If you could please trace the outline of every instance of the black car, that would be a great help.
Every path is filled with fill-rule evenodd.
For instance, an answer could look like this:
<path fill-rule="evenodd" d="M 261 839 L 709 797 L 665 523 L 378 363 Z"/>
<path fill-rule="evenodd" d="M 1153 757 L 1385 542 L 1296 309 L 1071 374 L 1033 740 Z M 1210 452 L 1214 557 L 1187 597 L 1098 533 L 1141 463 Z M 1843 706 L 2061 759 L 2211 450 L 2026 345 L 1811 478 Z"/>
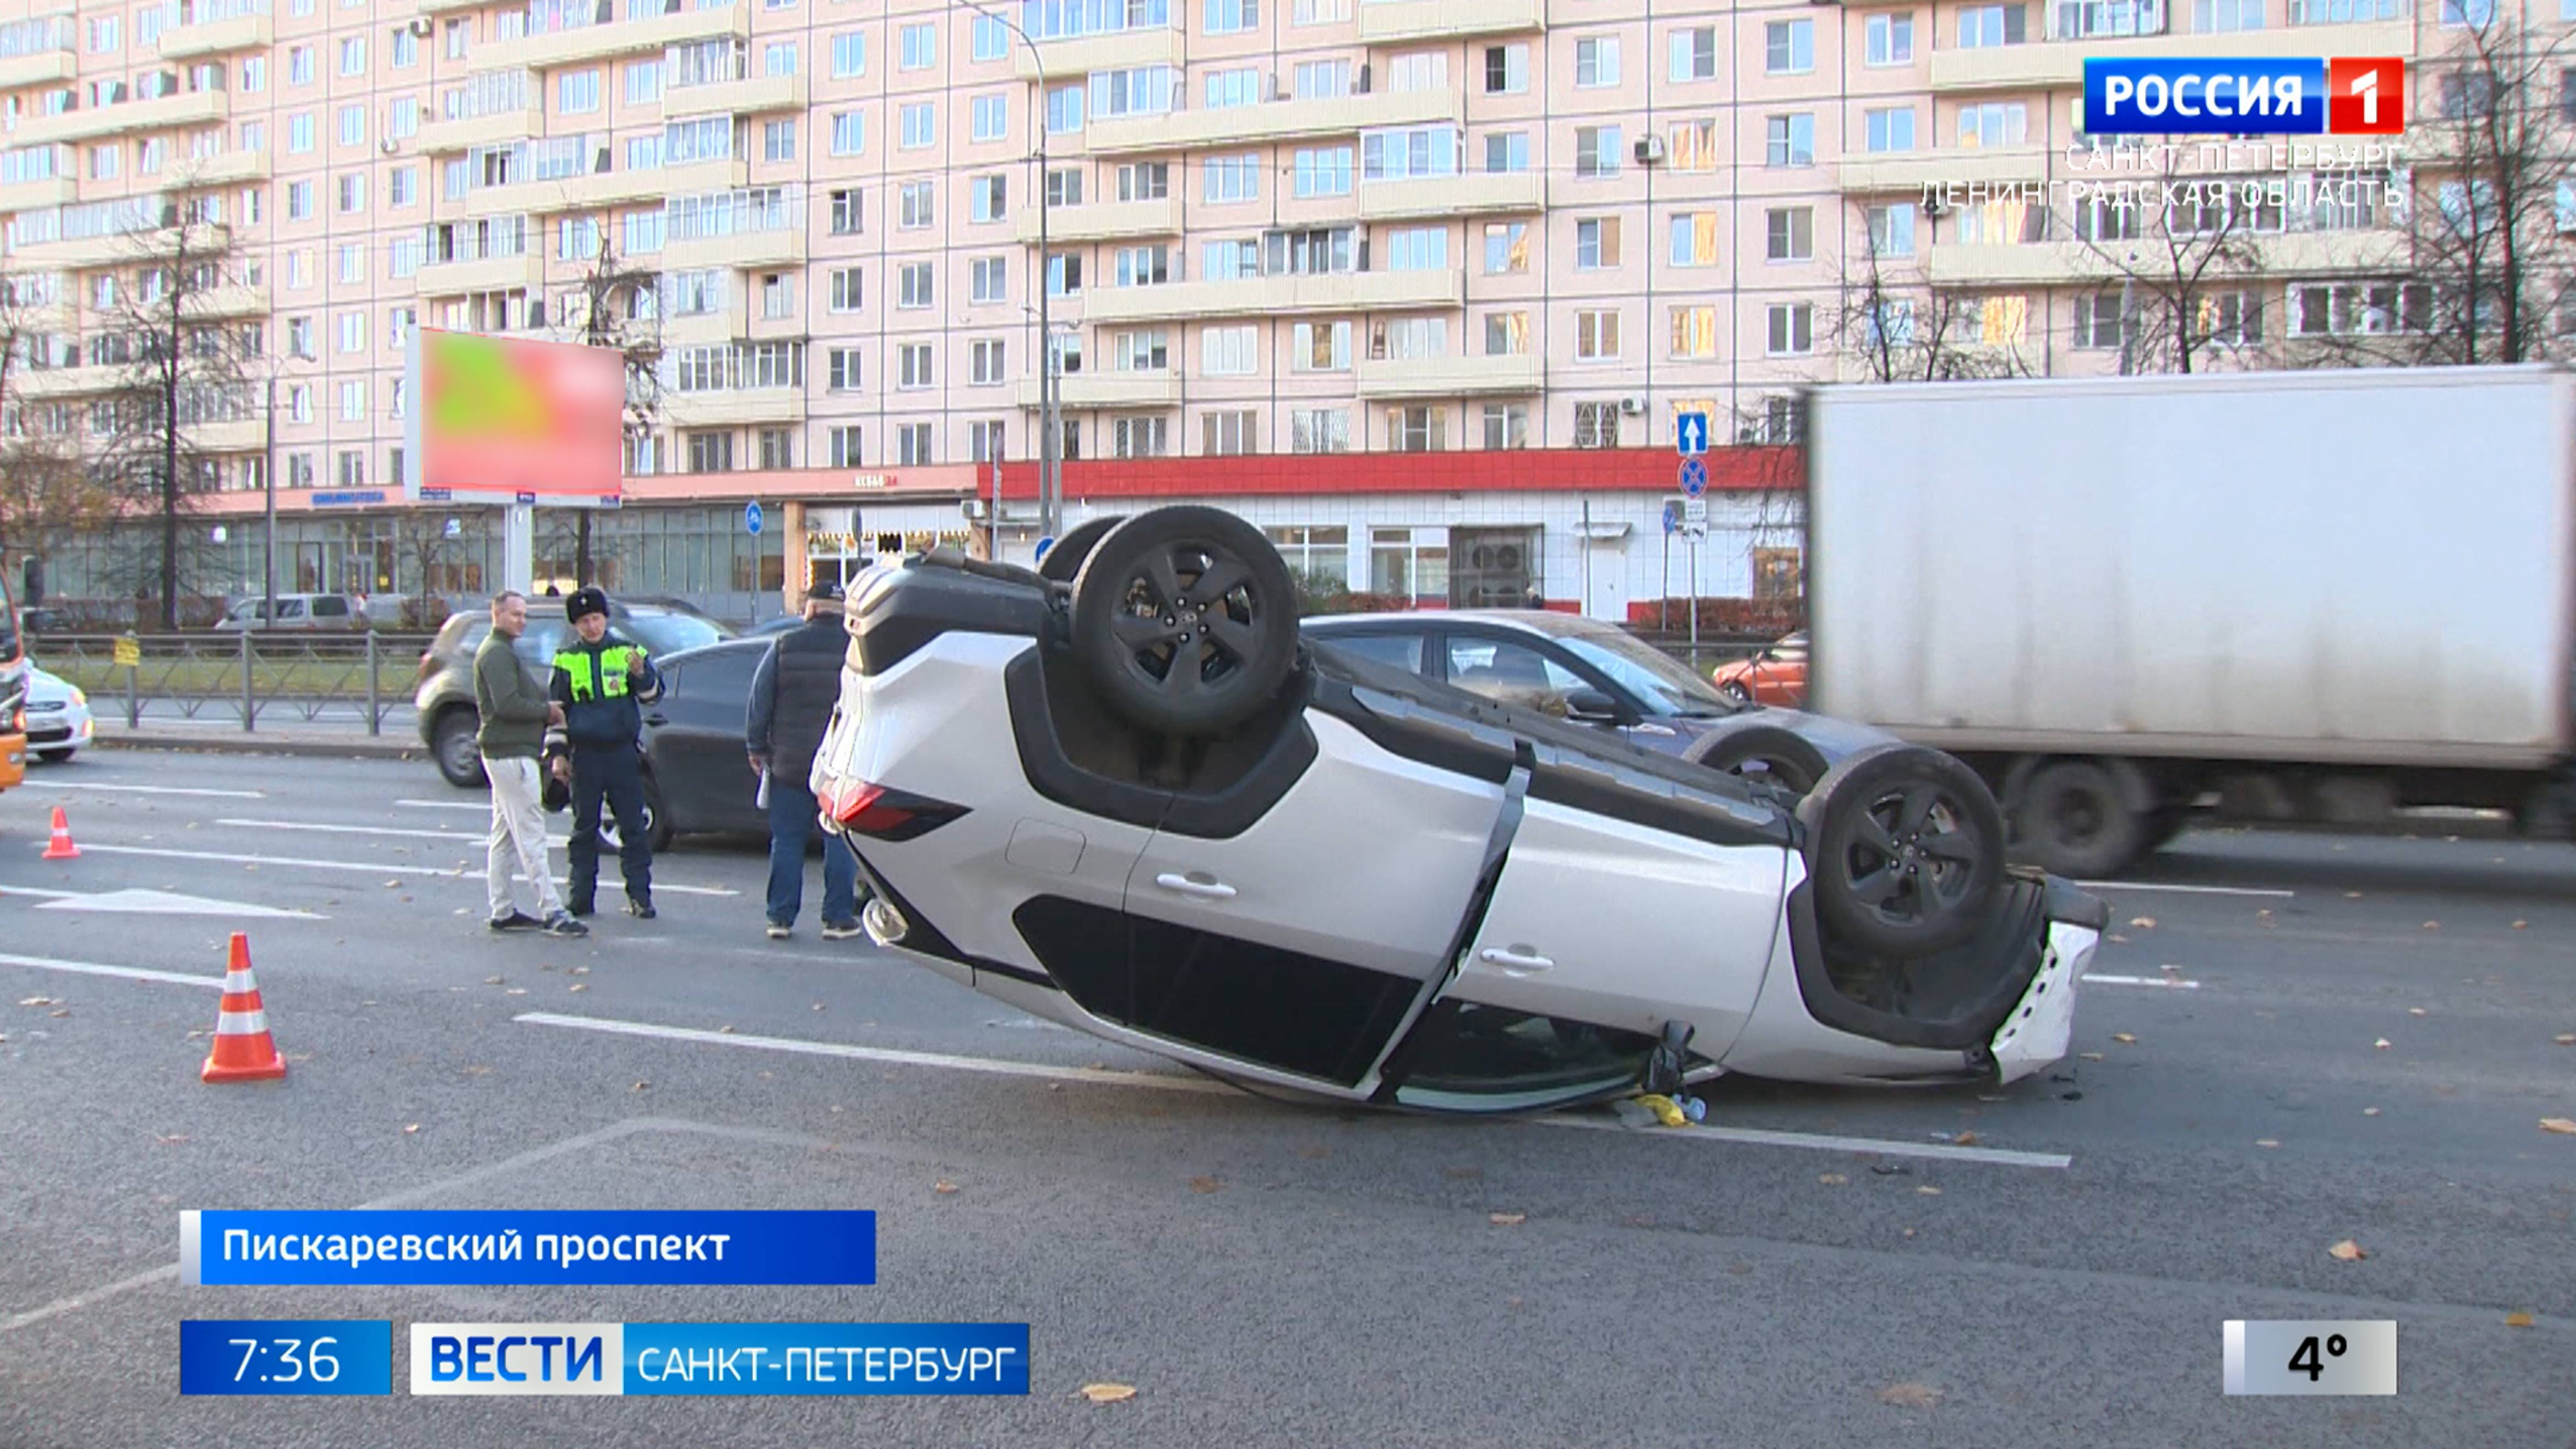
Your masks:
<path fill-rule="evenodd" d="M 767 812 L 755 805 L 760 779 L 749 769 L 745 741 L 747 708 L 753 675 L 773 640 L 742 638 L 686 650 L 655 661 L 665 692 L 644 714 L 648 811 L 653 849 L 660 851 L 678 834 L 768 834 Z"/>
<path fill-rule="evenodd" d="M 1576 615 L 1536 610 L 1454 610 L 1314 617 L 1301 622 L 1306 638 L 1532 713 L 1613 732 L 1636 746 L 1741 775 L 1757 775 L 1802 794 L 1837 760 L 1895 738 L 1866 725 L 1755 704 L 1723 695 L 1710 680 L 1616 626 Z"/>
<path fill-rule="evenodd" d="M 473 655 L 490 632 L 489 610 L 468 610 L 451 615 L 422 656 L 416 697 L 417 727 L 445 779 L 460 789 L 480 788 L 486 783 L 476 745 L 479 718 L 471 674 Z M 609 610 L 612 635 L 642 645 L 656 661 L 736 636 L 737 630 L 676 601 L 614 600 Z M 555 599 L 531 599 L 528 626 L 514 646 L 521 663 L 542 686 L 554 655 L 572 631 Z"/>

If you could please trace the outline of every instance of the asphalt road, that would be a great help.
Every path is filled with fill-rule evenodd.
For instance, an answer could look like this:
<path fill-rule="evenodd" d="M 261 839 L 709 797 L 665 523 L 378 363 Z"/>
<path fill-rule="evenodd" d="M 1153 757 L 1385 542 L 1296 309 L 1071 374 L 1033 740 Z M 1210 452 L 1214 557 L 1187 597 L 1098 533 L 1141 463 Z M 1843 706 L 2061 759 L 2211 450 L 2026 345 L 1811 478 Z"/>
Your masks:
<path fill-rule="evenodd" d="M 427 764 L 109 752 L 36 773 L 0 812 L 0 1445 L 795 1445 L 803 1443 L 1697 1445 L 2576 1445 L 2576 1141 L 2537 1124 L 2574 1116 L 2576 848 L 2468 840 L 2195 833 L 2111 898 L 2117 925 L 2078 1006 L 2076 1052 L 2058 1072 L 2001 1091 L 1833 1092 L 1725 1082 L 1710 1091 L 1712 1126 L 1807 1134 L 1801 1145 L 1574 1120 L 1463 1121 L 1305 1108 L 1245 1097 L 1015 1013 L 861 944 L 798 940 L 761 939 L 760 857 L 740 844 L 689 842 L 662 862 L 662 919 L 601 918 L 584 944 L 484 933 L 479 797 L 449 789 Z M 183 1207 L 418 1207 L 871 1207 L 880 1213 L 879 1283 L 848 1289 L 186 1289 L 173 1272 Z M 402 1391 L 405 1321 L 1006 1321 L 1032 1324 L 1032 1393 L 1024 1399 L 415 1400 Z M 375 1400 L 182 1400 L 174 1350 L 183 1317 L 392 1318 L 398 1392 Z M 2229 1319 L 2396 1319 L 2401 1390 L 2394 1398 L 2223 1398 L 2221 1323 Z M 198 1082 L 229 931 L 246 930 L 288 1081 L 220 1088 Z M 40 862 L 50 805 L 67 806 L 82 858 Z M 132 981 L 65 967 L 140 967 L 202 981 Z M 1136 1386 L 1132 1400 L 1093 1405 L 1076 1390 L 1102 1380 Z M 1987 1148 L 2068 1159 L 1976 1161 Z"/>

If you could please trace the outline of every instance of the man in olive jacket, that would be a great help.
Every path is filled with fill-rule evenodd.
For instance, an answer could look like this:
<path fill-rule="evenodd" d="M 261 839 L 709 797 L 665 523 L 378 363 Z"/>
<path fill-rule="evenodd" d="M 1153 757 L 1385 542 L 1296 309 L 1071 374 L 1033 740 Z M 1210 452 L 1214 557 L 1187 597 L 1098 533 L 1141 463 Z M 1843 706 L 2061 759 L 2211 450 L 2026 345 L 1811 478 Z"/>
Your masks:
<path fill-rule="evenodd" d="M 588 928 L 569 914 L 551 879 L 538 763 L 547 726 L 561 723 L 563 713 L 532 680 L 513 650 L 527 623 L 527 600 L 516 591 L 503 591 L 491 600 L 491 630 L 475 653 L 472 675 L 480 723 L 477 744 L 490 789 L 491 821 L 487 853 L 487 888 L 490 930 L 507 932 L 539 929 L 556 936 L 586 936 Z M 513 884 L 513 869 L 532 884 L 536 914 L 518 909 Z"/>

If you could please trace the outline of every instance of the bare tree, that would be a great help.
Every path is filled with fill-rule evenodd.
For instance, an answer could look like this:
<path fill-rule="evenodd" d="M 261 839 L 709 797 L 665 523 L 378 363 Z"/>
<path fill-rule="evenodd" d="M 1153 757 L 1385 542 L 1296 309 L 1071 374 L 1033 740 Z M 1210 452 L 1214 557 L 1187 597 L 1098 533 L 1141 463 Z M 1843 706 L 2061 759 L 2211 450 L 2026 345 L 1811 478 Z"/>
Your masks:
<path fill-rule="evenodd" d="M 663 354 L 661 277 L 655 269 L 636 265 L 619 254 L 610 231 L 611 217 L 598 218 L 599 244 L 559 322 L 559 330 L 586 345 L 616 349 L 624 358 L 627 392 L 625 435 L 631 440 L 648 434 L 660 412 L 660 365 Z M 590 509 L 581 509 L 575 525 L 576 580 L 585 586 L 593 581 L 592 517 Z"/>
<path fill-rule="evenodd" d="M 2253 284 L 2264 264 L 2259 234 L 2282 230 L 2283 207 L 2263 180 L 2187 173 L 2180 166 L 2180 147 L 2167 147 L 2157 170 L 2098 185 L 2072 197 L 2065 225 L 2092 269 L 2108 286 L 2079 303 L 2078 327 L 2118 339 L 2122 373 L 2205 371 L 2223 350 L 2260 337 L 2260 311 Z M 2107 323 L 2100 313 L 2116 292 Z"/>
<path fill-rule="evenodd" d="M 2012 346 L 1987 346 L 1972 325 L 1979 305 L 1964 294 L 1932 287 L 1920 269 L 1896 256 L 1884 256 L 1876 236 L 1864 247 L 1856 275 L 1847 276 L 1832 334 L 1841 352 L 1855 363 L 1863 380 L 1882 383 L 1951 381 L 2021 375 L 2030 369 Z"/>
<path fill-rule="evenodd" d="M 181 544 L 181 524 L 198 497 L 218 485 L 214 450 L 202 445 L 201 430 L 209 425 L 256 420 L 259 408 L 245 380 L 244 336 L 220 317 L 214 294 L 242 283 L 238 253 L 226 229 L 200 199 L 147 198 L 138 204 L 160 208 L 158 215 L 131 218 L 143 225 L 130 233 L 118 300 L 94 321 L 88 362 L 120 369 L 120 383 L 96 405 L 92 429 L 100 475 L 128 508 L 157 514 L 159 525 L 153 585 L 164 629 L 180 623 L 180 593 L 191 552 Z"/>
<path fill-rule="evenodd" d="M 22 397 L 19 389 L 35 358 L 58 346 L 56 311 L 62 301 L 51 274 L 0 273 L 0 552 L 22 559 L 45 557 L 73 536 L 104 528 L 115 514 L 114 497 L 84 470 L 73 438 L 50 423 L 51 409 Z"/>

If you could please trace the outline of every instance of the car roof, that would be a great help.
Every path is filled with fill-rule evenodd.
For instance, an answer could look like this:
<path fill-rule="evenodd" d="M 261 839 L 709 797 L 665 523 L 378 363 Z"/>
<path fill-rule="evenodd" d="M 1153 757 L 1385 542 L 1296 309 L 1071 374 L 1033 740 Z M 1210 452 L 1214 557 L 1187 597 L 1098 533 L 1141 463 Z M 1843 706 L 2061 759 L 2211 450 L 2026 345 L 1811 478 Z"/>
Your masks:
<path fill-rule="evenodd" d="M 1354 632 L 1376 626 L 1398 625 L 1411 630 L 1428 630 L 1446 624 L 1463 624 L 1498 628 L 1548 637 L 1617 632 L 1615 626 L 1579 615 L 1541 610 L 1463 609 L 1333 615 L 1304 619 L 1304 625 L 1332 632 L 1348 629 Z"/>

